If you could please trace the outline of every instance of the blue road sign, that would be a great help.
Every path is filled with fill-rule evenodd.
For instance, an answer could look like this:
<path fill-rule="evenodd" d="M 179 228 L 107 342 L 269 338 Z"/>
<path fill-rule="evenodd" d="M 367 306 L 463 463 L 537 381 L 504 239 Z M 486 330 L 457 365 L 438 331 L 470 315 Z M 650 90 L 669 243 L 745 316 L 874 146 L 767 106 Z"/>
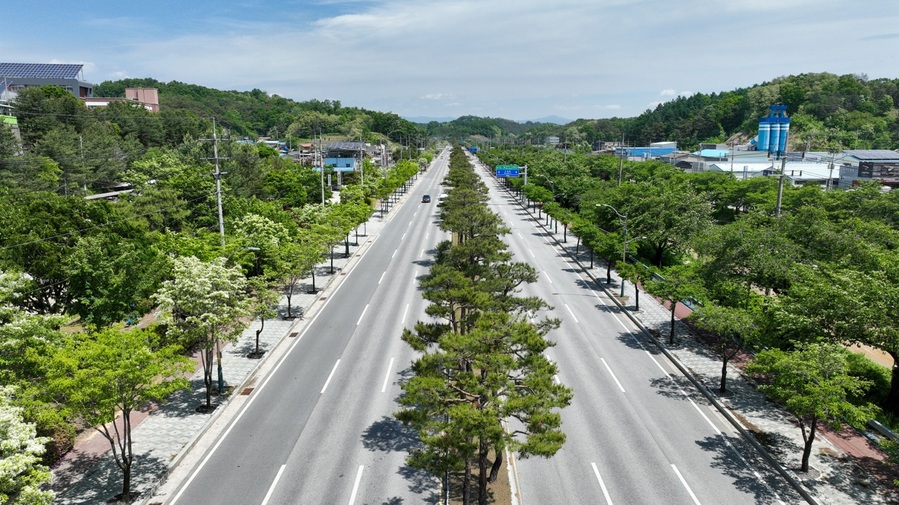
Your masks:
<path fill-rule="evenodd" d="M 497 165 L 496 168 L 496 177 L 519 177 L 520 175 L 519 171 L 520 167 L 517 165 Z"/>

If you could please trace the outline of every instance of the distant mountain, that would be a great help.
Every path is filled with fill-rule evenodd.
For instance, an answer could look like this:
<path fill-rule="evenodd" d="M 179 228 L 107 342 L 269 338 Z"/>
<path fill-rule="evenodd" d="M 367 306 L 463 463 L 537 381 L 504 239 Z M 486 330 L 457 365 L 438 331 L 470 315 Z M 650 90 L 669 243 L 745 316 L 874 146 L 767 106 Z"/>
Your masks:
<path fill-rule="evenodd" d="M 433 121 L 440 123 L 446 123 L 452 121 L 456 119 L 455 117 L 409 117 L 401 116 L 406 120 L 413 123 L 422 124 L 427 124 Z"/>
<path fill-rule="evenodd" d="M 564 125 L 572 122 L 572 120 L 558 116 L 554 115 L 547 116 L 530 120 L 531 122 L 538 123 L 548 123 L 560 125 Z"/>

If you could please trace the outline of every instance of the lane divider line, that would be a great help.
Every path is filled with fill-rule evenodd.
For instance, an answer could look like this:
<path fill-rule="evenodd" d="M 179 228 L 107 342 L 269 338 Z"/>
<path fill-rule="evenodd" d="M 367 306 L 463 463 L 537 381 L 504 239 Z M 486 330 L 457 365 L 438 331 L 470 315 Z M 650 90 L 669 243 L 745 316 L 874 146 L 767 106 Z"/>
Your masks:
<path fill-rule="evenodd" d="M 369 306 L 367 303 L 361 314 L 360 315 L 359 319 L 357 321 L 356 326 L 359 326 Z"/>
<path fill-rule="evenodd" d="M 340 362 L 340 359 L 338 359 L 335 364 L 326 381 L 320 393 L 320 395 L 324 393 L 338 366 Z"/>
<path fill-rule="evenodd" d="M 355 501 L 359 486 L 361 482 L 362 474 L 364 469 L 364 465 L 360 465 L 357 473 L 351 495 L 349 502 L 349 505 L 353 505 Z"/>
<path fill-rule="evenodd" d="M 271 497 L 277 484 L 281 477 L 285 469 L 286 465 L 281 465 L 281 466 L 274 479 L 270 487 L 261 504 L 262 505 L 266 505 Z"/>
<path fill-rule="evenodd" d="M 604 497 L 606 501 L 607 505 L 612 505 L 612 501 L 602 478 L 598 470 L 597 466 L 595 462 L 591 462 L 592 468 L 601 488 Z"/>
<path fill-rule="evenodd" d="M 693 501 L 697 505 L 702 505 L 682 475 L 674 464 L 671 464 L 671 466 L 674 471 L 684 487 L 685 487 Z"/>
<path fill-rule="evenodd" d="M 609 366 L 604 358 L 599 358 L 619 388 L 622 393 L 625 393 L 625 390 L 619 381 L 614 373 Z"/>
<path fill-rule="evenodd" d="M 394 362 L 394 358 L 392 356 L 388 365 L 386 375 L 385 373 L 385 378 L 381 391 L 382 393 L 386 392 L 386 390 L 392 370 Z"/>

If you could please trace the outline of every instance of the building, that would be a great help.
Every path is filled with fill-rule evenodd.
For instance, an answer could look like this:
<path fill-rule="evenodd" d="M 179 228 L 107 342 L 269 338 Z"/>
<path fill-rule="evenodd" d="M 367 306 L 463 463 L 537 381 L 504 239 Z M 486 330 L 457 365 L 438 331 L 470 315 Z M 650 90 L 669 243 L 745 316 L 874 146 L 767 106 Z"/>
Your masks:
<path fill-rule="evenodd" d="M 0 92 L 3 92 L 3 99 L 11 99 L 20 91 L 28 88 L 49 85 L 59 86 L 79 98 L 88 98 L 93 96 L 93 89 L 94 85 L 83 80 L 83 65 L 79 64 L 10 63 L 0 62 Z"/>
<path fill-rule="evenodd" d="M 893 188 L 899 187 L 899 152 L 888 150 L 847 150 L 836 160 L 839 170 L 839 188 L 848 189 L 857 184 L 872 181 L 876 181 L 883 185 Z"/>
<path fill-rule="evenodd" d="M 658 142 L 652 143 L 648 146 L 644 147 L 622 147 L 624 146 L 615 147 L 614 154 L 617 157 L 624 157 L 629 160 L 634 161 L 657 159 L 664 156 L 668 156 L 677 151 L 677 143 L 673 142 Z"/>
<path fill-rule="evenodd" d="M 742 162 L 733 164 L 729 161 L 709 163 L 707 171 L 725 172 L 730 173 L 738 180 L 743 180 L 755 177 L 778 177 L 783 164 L 785 180 L 794 186 L 811 185 L 819 185 L 825 187 L 834 187 L 838 180 L 838 175 L 829 162 L 817 161 L 788 161 L 784 163 L 775 161 L 761 162 Z"/>
<path fill-rule="evenodd" d="M 156 88 L 126 88 L 124 98 L 120 97 L 112 97 L 108 98 L 102 97 L 90 97 L 82 98 L 88 108 L 105 107 L 114 102 L 125 102 L 137 104 L 151 112 L 159 112 L 160 108 L 159 106 L 158 91 Z"/>

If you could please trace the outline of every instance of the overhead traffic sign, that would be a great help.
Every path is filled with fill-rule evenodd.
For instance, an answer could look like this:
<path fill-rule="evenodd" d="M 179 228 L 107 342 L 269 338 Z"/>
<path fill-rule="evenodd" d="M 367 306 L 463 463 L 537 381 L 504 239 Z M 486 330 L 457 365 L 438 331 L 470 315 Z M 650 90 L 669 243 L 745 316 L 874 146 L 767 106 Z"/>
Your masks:
<path fill-rule="evenodd" d="M 517 165 L 496 165 L 496 177 L 519 177 L 520 173 L 519 172 L 520 167 Z"/>

